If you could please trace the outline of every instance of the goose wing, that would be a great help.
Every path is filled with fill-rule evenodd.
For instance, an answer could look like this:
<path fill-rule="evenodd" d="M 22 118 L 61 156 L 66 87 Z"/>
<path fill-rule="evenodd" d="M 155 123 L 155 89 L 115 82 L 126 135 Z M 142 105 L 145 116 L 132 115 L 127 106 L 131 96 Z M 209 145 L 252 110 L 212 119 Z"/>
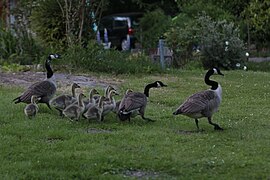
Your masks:
<path fill-rule="evenodd" d="M 207 111 L 213 107 L 215 106 L 215 100 L 217 96 L 215 92 L 210 90 L 205 90 L 207 91 L 204 91 L 194 94 L 187 99 L 179 108 L 179 109 L 183 114 L 187 114 L 202 113 L 207 110 Z"/>
<path fill-rule="evenodd" d="M 19 97 L 19 101 L 21 102 L 30 103 L 32 95 L 36 95 L 37 97 L 41 97 L 41 98 L 45 97 L 49 97 L 53 95 L 56 91 L 56 87 L 52 82 L 48 81 L 40 81 L 42 82 L 37 82 L 33 84 Z"/>
<path fill-rule="evenodd" d="M 126 94 L 121 101 L 121 102 L 119 106 L 119 110 L 125 111 L 126 112 L 130 112 L 134 110 L 140 109 L 141 107 L 145 106 L 147 102 L 147 98 L 146 98 L 145 94 L 137 92 L 131 92 L 127 94 Z"/>

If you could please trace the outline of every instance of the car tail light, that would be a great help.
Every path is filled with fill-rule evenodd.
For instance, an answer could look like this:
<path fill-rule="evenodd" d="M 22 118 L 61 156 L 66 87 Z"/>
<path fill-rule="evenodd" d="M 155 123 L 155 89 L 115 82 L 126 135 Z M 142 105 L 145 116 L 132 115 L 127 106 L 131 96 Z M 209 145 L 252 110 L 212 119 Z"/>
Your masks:
<path fill-rule="evenodd" d="M 134 30 L 132 28 L 128 28 L 128 35 L 133 35 L 134 34 Z"/>

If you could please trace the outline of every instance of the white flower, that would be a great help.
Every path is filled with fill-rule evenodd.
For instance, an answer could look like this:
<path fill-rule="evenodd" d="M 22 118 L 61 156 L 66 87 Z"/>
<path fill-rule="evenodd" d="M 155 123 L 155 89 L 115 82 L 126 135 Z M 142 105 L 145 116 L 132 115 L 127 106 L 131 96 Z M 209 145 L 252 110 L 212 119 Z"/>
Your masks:
<path fill-rule="evenodd" d="M 249 57 L 249 53 L 247 51 L 245 55 L 247 56 L 245 57 Z"/>

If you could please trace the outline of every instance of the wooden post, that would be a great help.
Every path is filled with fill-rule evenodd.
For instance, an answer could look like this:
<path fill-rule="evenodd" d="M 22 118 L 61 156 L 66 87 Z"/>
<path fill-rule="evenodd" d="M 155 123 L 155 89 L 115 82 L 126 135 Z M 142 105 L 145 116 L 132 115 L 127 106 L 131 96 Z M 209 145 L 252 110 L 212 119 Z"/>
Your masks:
<path fill-rule="evenodd" d="M 159 46 L 160 60 L 161 67 L 164 71 L 165 68 L 164 57 L 164 39 L 159 39 Z"/>

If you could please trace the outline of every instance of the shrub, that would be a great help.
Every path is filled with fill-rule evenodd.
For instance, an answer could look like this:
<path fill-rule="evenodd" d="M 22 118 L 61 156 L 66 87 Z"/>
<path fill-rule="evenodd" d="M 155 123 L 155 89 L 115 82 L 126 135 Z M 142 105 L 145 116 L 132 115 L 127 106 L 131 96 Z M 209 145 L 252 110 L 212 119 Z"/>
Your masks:
<path fill-rule="evenodd" d="M 226 69 L 234 69 L 237 63 L 242 63 L 246 58 L 244 57 L 245 53 L 244 43 L 239 36 L 239 29 L 233 23 L 229 23 L 225 20 L 220 20 L 214 21 L 208 16 L 204 14 L 198 16 L 195 20 L 191 18 L 184 14 L 181 14 L 175 19 L 171 28 L 166 32 L 167 42 L 169 46 L 173 49 L 174 53 L 174 63 L 177 67 L 181 67 L 191 60 L 197 58 L 201 60 L 204 67 L 207 68 L 215 66 L 222 67 Z"/>
<path fill-rule="evenodd" d="M 40 47 L 36 44 L 34 40 L 23 28 L 14 29 L 12 33 L 10 30 L 5 30 L 0 28 L 0 57 L 1 61 L 0 62 L 1 64 L 6 63 L 28 64 L 32 64 L 33 62 L 38 60 L 42 51 Z"/>
<path fill-rule="evenodd" d="M 173 63 L 175 67 L 183 67 L 191 58 L 192 60 L 192 48 L 194 44 L 198 44 L 199 40 L 198 33 L 199 30 L 197 25 L 195 21 L 191 18 L 185 14 L 181 14 L 174 18 L 172 24 L 172 25 L 169 30 L 165 33 L 167 44 L 173 51 L 173 56 L 174 61 Z"/>
<path fill-rule="evenodd" d="M 61 12 L 61 10 L 57 1 L 51 0 L 47 0 L 49 1 L 40 1 L 40 3 L 33 8 L 33 11 L 30 17 L 31 21 L 31 25 L 33 30 L 36 34 L 43 44 L 43 46 L 56 48 L 62 50 L 62 48 L 65 48 L 66 39 L 65 24 L 65 19 L 63 19 Z"/>
<path fill-rule="evenodd" d="M 16 53 L 17 49 L 16 46 L 17 40 L 12 34 L 10 31 L 7 31 L 1 28 L 0 29 L 0 57 L 2 60 L 3 61 L 8 59 L 11 55 Z"/>
<path fill-rule="evenodd" d="M 218 66 L 227 69 L 235 69 L 237 63 L 242 63 L 246 60 L 245 55 L 245 50 L 243 41 L 239 38 L 239 29 L 235 26 L 233 22 L 229 23 L 225 20 L 221 21 L 213 21 L 209 16 L 201 15 L 197 20 L 200 27 L 200 42 L 203 64 L 205 68 L 209 68 L 214 66 Z"/>
<path fill-rule="evenodd" d="M 69 64 L 69 69 L 70 67 L 73 71 L 90 72 L 101 72 L 117 74 L 127 74 L 144 73 L 159 72 L 160 68 L 152 63 L 149 58 L 149 57 L 142 54 L 131 54 L 127 52 L 121 52 L 113 49 L 105 50 L 92 40 L 85 49 L 78 46 L 74 46 L 68 49 L 63 57 L 64 64 Z"/>
<path fill-rule="evenodd" d="M 161 36 L 163 36 L 169 26 L 171 21 L 169 17 L 165 15 L 163 11 L 159 9 L 157 9 L 157 10 L 146 13 L 141 19 L 140 22 L 140 26 L 141 30 L 138 30 L 138 34 L 137 32 L 136 35 L 138 39 L 142 39 L 142 45 L 144 49 L 156 47 L 158 46 L 158 41 Z"/>

